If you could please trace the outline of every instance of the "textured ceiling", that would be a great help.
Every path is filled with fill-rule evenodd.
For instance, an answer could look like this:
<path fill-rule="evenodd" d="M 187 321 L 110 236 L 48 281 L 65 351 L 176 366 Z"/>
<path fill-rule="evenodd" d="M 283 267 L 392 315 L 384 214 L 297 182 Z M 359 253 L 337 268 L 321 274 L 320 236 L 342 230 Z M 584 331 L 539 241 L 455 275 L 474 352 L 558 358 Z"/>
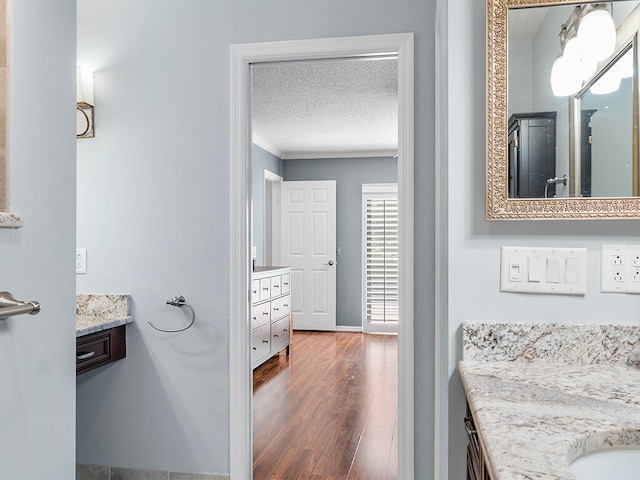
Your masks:
<path fill-rule="evenodd" d="M 254 142 L 282 158 L 298 158 L 396 155 L 397 147 L 398 116 L 397 91 L 397 59 L 345 59 L 259 64 L 253 66 L 252 123 Z"/>

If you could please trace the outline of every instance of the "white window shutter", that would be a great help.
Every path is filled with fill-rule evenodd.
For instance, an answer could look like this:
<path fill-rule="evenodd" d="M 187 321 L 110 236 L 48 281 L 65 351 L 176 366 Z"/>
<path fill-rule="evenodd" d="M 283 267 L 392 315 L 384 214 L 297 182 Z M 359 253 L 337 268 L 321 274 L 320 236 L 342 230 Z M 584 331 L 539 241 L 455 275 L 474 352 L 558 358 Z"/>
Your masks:
<path fill-rule="evenodd" d="M 397 188 L 393 191 L 384 191 L 389 189 L 375 189 L 376 185 L 363 185 L 363 282 L 364 286 L 363 311 L 364 320 L 368 323 L 379 323 L 398 322 L 398 207 Z"/>

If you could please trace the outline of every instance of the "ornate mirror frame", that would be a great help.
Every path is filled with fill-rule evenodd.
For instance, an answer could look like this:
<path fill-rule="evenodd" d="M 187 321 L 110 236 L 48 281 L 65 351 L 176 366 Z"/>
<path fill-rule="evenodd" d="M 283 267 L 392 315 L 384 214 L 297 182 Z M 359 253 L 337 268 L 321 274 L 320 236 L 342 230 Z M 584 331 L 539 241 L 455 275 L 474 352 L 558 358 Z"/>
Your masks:
<path fill-rule="evenodd" d="M 573 4 L 594 3 L 590 1 L 560 0 L 487 0 L 487 143 L 486 220 L 540 220 L 573 219 L 640 219 L 640 197 L 596 198 L 513 199 L 508 197 L 508 174 L 507 115 L 508 77 L 507 60 L 508 56 L 507 43 L 507 14 L 509 8 L 516 8 Z"/>

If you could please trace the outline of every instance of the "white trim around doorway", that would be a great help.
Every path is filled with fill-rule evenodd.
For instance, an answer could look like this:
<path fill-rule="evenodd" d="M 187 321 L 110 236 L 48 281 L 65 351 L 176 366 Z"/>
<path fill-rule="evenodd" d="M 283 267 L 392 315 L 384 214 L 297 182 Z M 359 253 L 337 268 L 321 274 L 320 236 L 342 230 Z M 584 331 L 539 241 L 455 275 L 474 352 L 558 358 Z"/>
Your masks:
<path fill-rule="evenodd" d="M 412 33 L 231 45 L 231 102 L 230 169 L 231 173 L 230 290 L 230 470 L 231 480 L 252 479 L 252 381 L 250 351 L 251 330 L 249 325 L 251 248 L 250 243 L 251 211 L 250 205 L 251 191 L 250 65 L 256 63 L 365 56 L 384 53 L 398 54 L 398 193 L 400 208 L 399 302 L 400 318 L 398 337 L 399 354 L 398 365 L 398 444 L 399 478 L 410 479 L 414 477 L 414 348 L 413 344 L 414 314 L 413 256 L 414 250 L 414 40 Z"/>

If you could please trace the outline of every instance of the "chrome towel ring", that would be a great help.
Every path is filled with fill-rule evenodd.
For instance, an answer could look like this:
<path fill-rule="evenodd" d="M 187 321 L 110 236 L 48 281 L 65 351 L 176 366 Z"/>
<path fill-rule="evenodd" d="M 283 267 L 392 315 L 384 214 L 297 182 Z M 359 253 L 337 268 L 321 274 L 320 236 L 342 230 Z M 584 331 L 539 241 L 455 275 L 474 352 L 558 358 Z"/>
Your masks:
<path fill-rule="evenodd" d="M 148 321 L 149 325 L 155 329 L 162 332 L 171 333 L 179 332 L 184 331 L 190 328 L 194 323 L 196 318 L 196 314 L 194 308 L 190 304 L 186 303 L 184 296 L 180 295 L 176 295 L 171 299 L 166 301 L 166 304 L 177 307 L 185 306 L 189 308 L 192 314 L 192 318 L 190 324 L 184 328 L 172 330 L 164 329 L 160 328 L 156 326 L 150 321 Z"/>

